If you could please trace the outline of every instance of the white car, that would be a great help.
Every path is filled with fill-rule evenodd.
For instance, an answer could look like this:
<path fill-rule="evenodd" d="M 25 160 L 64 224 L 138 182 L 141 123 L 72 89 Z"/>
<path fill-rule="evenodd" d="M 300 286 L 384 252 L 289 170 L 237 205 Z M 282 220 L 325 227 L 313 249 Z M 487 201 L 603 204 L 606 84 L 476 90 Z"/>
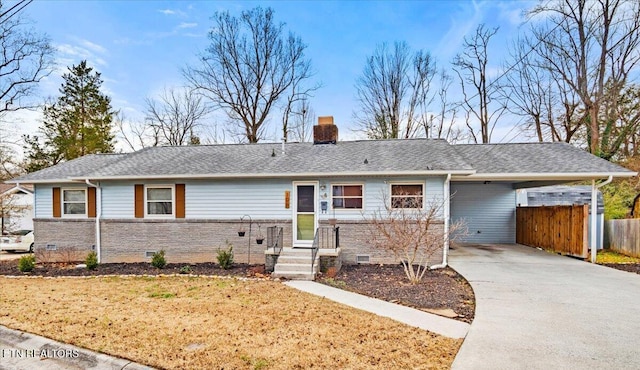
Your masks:
<path fill-rule="evenodd" d="M 33 252 L 34 242 L 34 234 L 32 230 L 20 230 L 10 235 L 4 235 L 0 237 L 0 251 L 9 251 L 14 252 L 16 251 Z"/>

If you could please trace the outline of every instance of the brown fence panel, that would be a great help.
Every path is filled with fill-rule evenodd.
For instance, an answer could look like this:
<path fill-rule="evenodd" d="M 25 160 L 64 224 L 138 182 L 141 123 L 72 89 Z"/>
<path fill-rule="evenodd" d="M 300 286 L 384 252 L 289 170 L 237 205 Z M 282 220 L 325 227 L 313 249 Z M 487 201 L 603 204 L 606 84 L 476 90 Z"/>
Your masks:
<path fill-rule="evenodd" d="M 571 206 L 551 206 L 529 207 L 516 207 L 516 243 L 553 250 L 563 254 L 584 258 L 588 256 L 588 205 L 575 205 Z"/>
<path fill-rule="evenodd" d="M 621 219 L 619 220 L 607 220 L 605 223 L 605 244 L 611 249 L 626 255 L 636 257 L 640 257 L 640 219 Z"/>

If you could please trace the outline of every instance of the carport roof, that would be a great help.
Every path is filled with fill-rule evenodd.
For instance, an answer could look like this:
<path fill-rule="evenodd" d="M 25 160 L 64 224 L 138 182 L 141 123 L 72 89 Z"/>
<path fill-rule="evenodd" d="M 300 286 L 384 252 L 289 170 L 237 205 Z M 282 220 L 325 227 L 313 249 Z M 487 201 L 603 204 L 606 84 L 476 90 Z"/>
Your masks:
<path fill-rule="evenodd" d="M 517 143 L 495 144 L 463 144 L 453 145 L 468 163 L 475 169 L 476 173 L 466 177 L 466 180 L 495 179 L 513 180 L 536 179 L 559 179 L 574 179 L 601 178 L 610 176 L 619 177 L 630 177 L 635 175 L 636 173 L 566 143 L 550 142 L 552 143 Z"/>
<path fill-rule="evenodd" d="M 8 181 L 14 183 L 43 183 L 92 180 L 145 179 L 227 178 L 356 176 L 418 176 L 451 174 L 455 180 L 480 181 L 484 179 L 502 179 L 518 181 L 549 179 L 561 180 L 633 176 L 635 173 L 567 144 L 561 143 L 480 144 L 470 145 L 452 145 L 441 139 L 412 139 L 408 140 L 378 140 L 346 141 L 335 144 L 286 143 L 283 154 L 281 143 L 204 145 L 196 146 L 151 147 L 133 153 L 89 155 Z"/>

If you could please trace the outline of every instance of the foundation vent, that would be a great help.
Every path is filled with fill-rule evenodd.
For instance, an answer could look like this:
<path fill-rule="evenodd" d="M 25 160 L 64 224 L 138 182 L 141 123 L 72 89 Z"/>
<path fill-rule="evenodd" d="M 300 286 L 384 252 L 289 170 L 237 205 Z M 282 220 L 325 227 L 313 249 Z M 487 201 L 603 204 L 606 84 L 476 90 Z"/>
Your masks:
<path fill-rule="evenodd" d="M 45 249 L 48 251 L 53 251 L 57 250 L 57 246 L 54 244 L 46 244 Z"/>
<path fill-rule="evenodd" d="M 369 264 L 370 262 L 370 255 L 356 255 L 356 263 L 361 264 Z"/>
<path fill-rule="evenodd" d="M 145 257 L 148 258 L 152 258 L 153 256 L 156 252 L 154 251 L 145 251 Z"/>

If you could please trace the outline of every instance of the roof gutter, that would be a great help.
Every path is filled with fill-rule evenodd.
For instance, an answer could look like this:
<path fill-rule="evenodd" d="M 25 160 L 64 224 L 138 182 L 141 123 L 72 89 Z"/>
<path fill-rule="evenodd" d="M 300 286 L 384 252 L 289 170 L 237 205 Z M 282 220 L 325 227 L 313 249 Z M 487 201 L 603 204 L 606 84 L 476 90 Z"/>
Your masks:
<path fill-rule="evenodd" d="M 101 205 L 102 201 L 101 196 L 101 188 L 98 182 L 95 184 L 91 183 L 89 179 L 85 179 L 85 183 L 89 186 L 96 188 L 96 211 L 95 234 L 95 239 L 96 254 L 98 263 L 102 262 L 101 261 L 101 235 L 100 231 L 101 231 L 100 225 L 101 213 Z"/>
<path fill-rule="evenodd" d="M 19 182 L 16 182 L 16 184 L 15 188 L 20 191 L 25 192 L 27 194 L 33 194 L 33 191 L 26 189 L 21 186 Z"/>
<path fill-rule="evenodd" d="M 591 233 L 590 237 L 591 259 L 591 263 L 595 264 L 597 259 L 597 208 L 598 204 L 597 195 L 599 189 L 604 186 L 612 182 L 614 176 L 609 176 L 608 179 L 601 183 L 596 185 L 595 180 L 596 179 L 592 180 L 591 207 Z"/>
<path fill-rule="evenodd" d="M 456 177 L 454 181 L 496 181 L 503 180 L 507 181 L 512 180 L 573 180 L 598 179 L 613 177 L 633 177 L 637 175 L 637 172 L 627 171 L 623 172 L 587 172 L 549 173 L 477 173 L 462 177 Z"/>
<path fill-rule="evenodd" d="M 443 258 L 441 264 L 431 266 L 430 269 L 438 269 L 447 267 L 448 263 L 448 255 L 450 244 L 449 232 L 450 214 L 450 181 L 452 176 L 449 172 L 444 182 L 443 189 L 443 198 L 444 206 L 443 204 L 444 216 L 443 214 L 444 222 L 444 230 L 443 253 Z"/>
<path fill-rule="evenodd" d="M 303 178 L 310 177 L 314 178 L 321 177 L 342 177 L 365 176 L 377 177 L 400 176 L 433 176 L 453 174 L 463 176 L 475 174 L 475 170 L 419 170 L 414 171 L 397 171 L 393 172 L 373 171 L 351 172 L 340 173 L 328 172 L 288 173 L 259 173 L 255 174 L 240 173 L 218 174 L 209 174 L 187 175 L 186 174 L 137 176 L 132 175 L 116 176 L 92 176 L 91 178 L 95 180 L 156 180 L 179 179 L 225 179 L 248 178 Z M 66 180 L 77 181 L 84 181 L 84 177 L 71 177 Z M 53 180 L 36 180 L 32 182 L 44 182 L 49 183 Z"/>

